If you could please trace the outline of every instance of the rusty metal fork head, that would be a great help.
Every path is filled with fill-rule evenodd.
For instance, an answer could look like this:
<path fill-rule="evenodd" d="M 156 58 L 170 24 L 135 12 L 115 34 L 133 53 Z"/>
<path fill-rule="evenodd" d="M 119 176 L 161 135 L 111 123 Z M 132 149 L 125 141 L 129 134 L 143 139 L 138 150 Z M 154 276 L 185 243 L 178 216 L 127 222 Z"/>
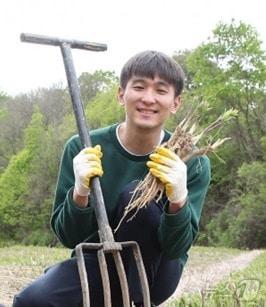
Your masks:
<path fill-rule="evenodd" d="M 103 288 L 104 300 L 104 307 L 112 307 L 111 293 L 109 276 L 107 267 L 106 256 L 107 253 L 112 255 L 119 279 L 122 294 L 123 304 L 124 307 L 130 307 L 131 305 L 130 299 L 127 279 L 122 259 L 120 252 L 125 248 L 131 248 L 132 250 L 138 273 L 143 299 L 144 307 L 150 307 L 150 297 L 148 284 L 144 266 L 142 258 L 138 244 L 134 241 L 128 241 L 124 242 L 114 242 L 92 243 L 80 243 L 75 249 L 82 290 L 83 302 L 83 307 L 90 307 L 89 286 L 85 264 L 84 255 L 84 251 L 89 250 L 97 250 L 97 254 L 100 270 Z"/>

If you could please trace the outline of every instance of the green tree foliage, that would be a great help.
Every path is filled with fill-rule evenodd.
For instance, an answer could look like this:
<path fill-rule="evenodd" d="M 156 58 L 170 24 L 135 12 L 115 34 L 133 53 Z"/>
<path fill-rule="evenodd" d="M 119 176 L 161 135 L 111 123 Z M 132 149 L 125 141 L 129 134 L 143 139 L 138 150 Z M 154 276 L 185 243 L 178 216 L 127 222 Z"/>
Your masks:
<path fill-rule="evenodd" d="M 25 130 L 24 147 L 20 152 L 12 157 L 7 167 L 0 178 L 0 213 L 1 241 L 10 240 L 34 243 L 34 235 L 38 232 L 38 243 L 48 233 L 47 237 L 42 240 L 46 241 L 51 234 L 47 231 L 49 228 L 49 218 L 52 200 L 52 187 L 54 187 L 50 179 L 56 177 L 56 165 L 50 161 L 55 159 L 50 159 L 54 152 L 48 145 L 52 143 L 50 132 L 44 124 L 43 116 L 37 108 L 29 125 Z"/>
<path fill-rule="evenodd" d="M 266 231 L 266 212 L 265 208 L 266 190 L 266 163 L 264 162 L 255 161 L 249 164 L 245 163 L 239 168 L 235 191 L 235 196 L 227 203 L 225 208 L 208 224 L 206 236 L 209 244 L 221 246 L 229 246 L 243 248 L 266 248 L 266 239 L 265 235 Z"/>
<path fill-rule="evenodd" d="M 45 124 L 54 127 L 61 124 L 65 116 L 71 112 L 71 103 L 68 91 L 68 89 L 64 88 L 60 84 L 56 84 L 48 88 L 40 88 L 31 93 L 30 99 L 33 103 L 38 105 L 41 113 L 43 114 Z"/>
<path fill-rule="evenodd" d="M 185 85 L 184 90 L 185 92 L 189 91 L 192 87 L 193 85 L 193 81 L 195 72 L 189 68 L 188 63 L 188 59 L 192 52 L 191 50 L 180 50 L 182 51 L 175 52 L 173 56 L 173 58 L 182 68 L 184 72 L 185 76 Z"/>
<path fill-rule="evenodd" d="M 118 79 L 115 75 L 115 73 L 113 72 L 108 71 L 96 70 L 93 74 L 86 72 L 82 73 L 80 77 L 79 78 L 79 82 L 81 94 L 83 101 L 85 105 L 97 95 L 98 93 L 103 92 L 109 89 L 115 84 L 117 83 Z"/>
<path fill-rule="evenodd" d="M 64 89 L 59 86 L 54 86 L 48 89 L 42 88 L 28 94 L 13 98 L 3 97 L 3 101 L 0 125 L 6 128 L 1 139 L 4 143 L 3 152 L 9 148 L 9 142 L 16 122 L 20 130 L 20 147 L 14 146 L 14 151 L 9 156 L 0 178 L 0 228 L 1 234 L 0 241 L 17 241 L 34 244 L 54 244 L 54 238 L 49 225 L 50 215 L 54 194 L 60 157 L 66 140 L 77 131 L 68 89 Z M 98 86 L 98 95 L 93 102 L 86 107 L 90 110 L 94 109 L 95 117 L 91 112 L 88 118 L 92 118 L 92 125 L 97 128 L 108 122 L 116 121 L 117 112 L 115 111 L 120 106 L 113 100 L 115 88 L 108 88 L 112 74 L 102 72 L 103 79 L 101 85 L 105 89 L 100 94 L 100 81 L 96 78 Z M 21 118 L 16 119 L 15 107 L 18 111 L 23 105 L 24 109 L 21 113 Z M 98 122 L 98 118 L 102 118 L 103 122 Z M 111 119 L 110 114 L 115 115 Z M 28 116 L 32 116 L 29 122 Z M 27 125 L 26 130 L 22 127 Z M 32 111 L 35 105 L 35 112 Z M 11 123 L 9 119 L 14 119 Z"/>
<path fill-rule="evenodd" d="M 226 109 L 233 108 L 239 110 L 239 115 L 234 122 L 223 129 L 223 134 L 232 138 L 218 153 L 226 163 L 222 164 L 216 157 L 212 157 L 213 178 L 202 220 L 203 233 L 198 242 L 205 244 L 228 244 L 236 246 L 252 246 L 242 239 L 244 226 L 248 212 L 241 204 L 244 202 L 245 197 L 250 197 L 254 191 L 242 190 L 243 198 L 235 197 L 238 182 L 242 180 L 241 171 L 246 163 L 254 167 L 264 159 L 265 155 L 261 140 L 266 132 L 266 118 L 265 114 L 266 102 L 265 88 L 266 80 L 266 56 L 256 31 L 249 25 L 239 22 L 232 21 L 230 25 L 221 23 L 214 29 L 212 37 L 189 54 L 186 60 L 186 66 L 192 76 L 192 80 L 188 97 L 206 102 L 208 107 L 202 115 L 201 121 L 203 125 L 211 121 Z M 254 245 L 259 245 L 263 242 L 257 238 L 249 223 L 249 230 L 253 238 Z M 259 211 L 258 202 L 253 201 L 249 208 L 249 213 Z M 210 228 L 216 235 L 209 236 Z M 239 219 L 239 223 L 235 223 L 236 215 Z"/>
<path fill-rule="evenodd" d="M 15 98 L 4 96 L 0 101 L 0 174 L 8 164 L 10 158 L 23 148 L 23 131 L 27 126 L 31 118 L 33 110 L 33 105 L 28 99 L 27 95 L 20 95 Z"/>
<path fill-rule="evenodd" d="M 38 105 L 41 113 L 43 114 L 45 124 L 50 126 L 57 130 L 64 120 L 65 117 L 72 112 L 72 108 L 68 91 L 60 85 L 54 85 L 49 88 L 40 88 L 27 94 L 23 94 L 13 97 L 9 97 L 3 94 L 0 98 L 0 173 L 7 167 L 10 158 L 18 153 L 24 147 L 23 138 L 24 130 L 29 124 L 33 112 L 34 106 Z M 67 130 L 69 126 L 66 124 Z"/>
<path fill-rule="evenodd" d="M 93 129 L 101 127 L 122 121 L 124 117 L 124 110 L 118 102 L 116 97 L 117 95 L 117 84 L 107 91 L 98 94 L 92 102 L 87 106 L 86 110 L 86 114 L 89 121 L 89 126 Z"/>
<path fill-rule="evenodd" d="M 20 227 L 23 226 L 26 219 L 31 217 L 26 217 L 25 204 L 25 195 L 33 188 L 28 185 L 28 178 L 30 174 L 30 164 L 32 159 L 36 153 L 36 150 L 43 131 L 42 126 L 42 117 L 39 112 L 33 115 L 31 123 L 25 132 L 25 148 L 11 158 L 8 166 L 5 170 L 0 179 L 0 202 L 1 232 L 1 236 L 5 235 L 6 237 L 14 239 L 21 235 Z M 33 142 L 38 139 L 37 143 Z"/>
<path fill-rule="evenodd" d="M 251 160 L 263 158 L 259 140 L 266 132 L 265 99 L 266 69 L 266 55 L 262 47 L 257 33 L 252 27 L 241 22 L 239 24 L 233 21 L 229 25 L 221 23 L 217 26 L 208 42 L 203 44 L 190 54 L 187 60 L 188 69 L 192 70 L 193 80 L 193 95 L 208 102 L 211 108 L 209 114 L 206 114 L 210 119 L 216 116 L 226 108 L 236 108 L 239 112 L 239 116 L 234 125 L 234 129 L 231 129 L 234 144 L 238 146 L 239 152 L 247 162 Z"/>

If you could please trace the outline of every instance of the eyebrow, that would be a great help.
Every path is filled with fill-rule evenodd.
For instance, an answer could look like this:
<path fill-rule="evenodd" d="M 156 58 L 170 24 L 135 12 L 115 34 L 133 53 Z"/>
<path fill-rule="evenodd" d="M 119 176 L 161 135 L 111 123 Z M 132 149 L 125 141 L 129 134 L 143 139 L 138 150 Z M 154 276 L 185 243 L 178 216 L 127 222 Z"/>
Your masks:
<path fill-rule="evenodd" d="M 158 85 L 166 86 L 170 86 L 171 85 L 167 82 L 163 80 L 160 80 L 156 82 Z"/>
<path fill-rule="evenodd" d="M 137 77 L 133 77 L 132 79 L 132 83 L 139 82 L 145 82 L 145 78 Z"/>
<path fill-rule="evenodd" d="M 132 79 L 132 83 L 143 82 L 147 81 L 146 80 L 146 79 L 150 79 L 152 78 L 142 77 L 144 78 L 140 77 L 133 77 Z M 156 82 L 157 85 L 165 86 L 169 86 L 170 84 L 168 82 L 163 80 L 164 79 L 160 79 L 157 81 Z"/>

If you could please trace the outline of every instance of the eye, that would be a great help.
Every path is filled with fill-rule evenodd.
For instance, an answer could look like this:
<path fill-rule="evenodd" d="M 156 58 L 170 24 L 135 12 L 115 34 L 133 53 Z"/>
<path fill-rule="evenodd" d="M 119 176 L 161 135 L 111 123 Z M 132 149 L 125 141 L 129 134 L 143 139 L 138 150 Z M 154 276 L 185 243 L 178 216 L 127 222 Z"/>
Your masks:
<path fill-rule="evenodd" d="M 140 91 L 144 89 L 144 87 L 139 85 L 137 85 L 133 86 L 134 89 L 138 91 Z"/>
<path fill-rule="evenodd" d="M 156 90 L 158 91 L 157 92 L 162 95 L 164 95 L 168 93 L 169 92 L 165 89 L 160 88 Z"/>

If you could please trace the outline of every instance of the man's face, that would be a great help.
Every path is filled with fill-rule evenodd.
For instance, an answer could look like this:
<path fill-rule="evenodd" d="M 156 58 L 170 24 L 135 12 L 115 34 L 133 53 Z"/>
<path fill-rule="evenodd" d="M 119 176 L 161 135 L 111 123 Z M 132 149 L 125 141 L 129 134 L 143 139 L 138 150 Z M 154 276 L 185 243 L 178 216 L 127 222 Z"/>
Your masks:
<path fill-rule="evenodd" d="M 120 88 L 118 96 L 121 105 L 125 106 L 126 118 L 127 122 L 130 126 L 144 129 L 161 128 L 166 120 L 170 115 L 175 113 L 180 105 L 180 97 L 175 95 L 175 87 L 157 76 L 153 79 L 135 76 L 129 80 L 125 89 Z"/>

